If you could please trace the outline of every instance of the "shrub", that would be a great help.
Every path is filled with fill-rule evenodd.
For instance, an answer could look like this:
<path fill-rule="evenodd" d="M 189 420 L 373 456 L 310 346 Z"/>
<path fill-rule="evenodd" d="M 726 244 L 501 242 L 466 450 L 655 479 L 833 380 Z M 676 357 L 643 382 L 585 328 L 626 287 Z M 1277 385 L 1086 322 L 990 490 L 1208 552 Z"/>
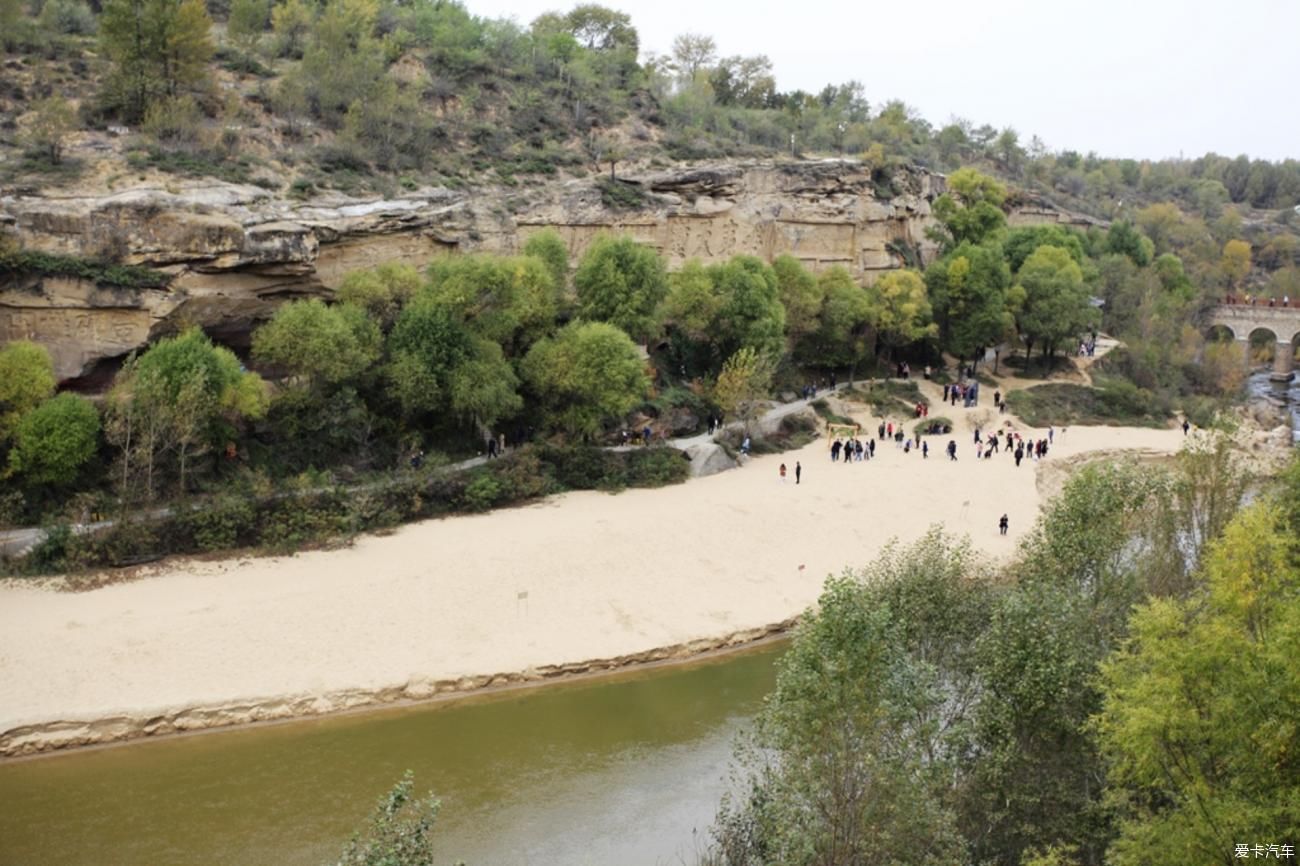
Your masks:
<path fill-rule="evenodd" d="M 489 472 L 483 471 L 476 474 L 465 487 L 460 503 L 467 510 L 477 512 L 487 511 L 502 500 L 502 484 Z"/>
<path fill-rule="evenodd" d="M 22 561 L 26 570 L 35 573 L 54 571 L 62 567 L 66 559 L 69 543 L 73 536 L 71 528 L 66 524 L 57 524 L 46 529 L 44 539 L 34 547 Z"/>
<path fill-rule="evenodd" d="M 598 489 L 607 490 L 621 490 L 628 485 L 620 453 L 585 447 L 547 447 L 541 450 L 541 459 L 553 466 L 555 479 L 563 488 L 578 490 Z"/>
<path fill-rule="evenodd" d="M 184 512 L 176 522 L 193 541 L 194 547 L 201 551 L 213 551 L 235 548 L 251 542 L 256 533 L 256 511 L 252 503 L 246 499 L 230 496 L 208 503 L 198 508 Z"/>
<path fill-rule="evenodd" d="M 9 274 L 19 275 L 30 274 L 71 277 L 85 279 L 102 286 L 141 289 L 166 287 L 171 279 L 170 275 L 147 267 L 130 265 L 122 265 L 90 259 L 31 251 L 0 251 L 0 275 Z"/>
<path fill-rule="evenodd" d="M 602 203 L 607 207 L 614 210 L 640 208 L 647 203 L 647 195 L 639 185 L 601 176 L 595 183 L 600 192 Z"/>
<path fill-rule="evenodd" d="M 626 465 L 625 479 L 628 486 L 637 487 L 659 487 L 679 483 L 686 480 L 690 473 L 690 461 L 683 452 L 673 448 L 644 448 L 623 453 Z"/>

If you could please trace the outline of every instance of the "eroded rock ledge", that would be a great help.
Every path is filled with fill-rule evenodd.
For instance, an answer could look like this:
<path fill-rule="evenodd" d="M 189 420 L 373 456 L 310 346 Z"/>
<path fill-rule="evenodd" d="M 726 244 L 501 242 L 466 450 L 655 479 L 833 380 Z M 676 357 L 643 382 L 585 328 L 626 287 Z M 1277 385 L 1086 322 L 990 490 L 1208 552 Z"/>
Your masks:
<path fill-rule="evenodd" d="M 655 172 L 629 172 L 620 178 L 643 202 L 636 208 L 614 210 L 604 204 L 595 179 L 568 179 L 515 187 L 423 188 L 392 199 L 357 199 L 334 193 L 300 202 L 258 187 L 205 180 L 141 186 L 97 195 L 0 195 L 0 231 L 17 237 L 27 249 L 152 266 L 173 274 L 167 290 L 109 290 L 78 279 L 0 277 L 0 340 L 33 339 L 50 348 L 61 379 L 88 375 L 99 360 L 116 358 L 190 322 L 236 348 L 246 343 L 251 329 L 286 299 L 330 295 L 349 271 L 395 260 L 423 267 L 433 257 L 453 251 L 515 252 L 531 234 L 550 226 L 562 234 L 575 262 L 600 231 L 624 232 L 661 251 L 672 268 L 691 258 L 717 262 L 743 252 L 769 259 L 789 253 L 816 271 L 839 264 L 866 281 L 885 270 L 927 262 L 936 252 L 925 231 L 932 223 L 931 202 L 944 191 L 945 176 L 917 167 L 897 167 L 885 176 L 854 160 L 702 164 Z M 1014 224 L 1079 221 L 1036 200 L 1010 216 Z"/>
<path fill-rule="evenodd" d="M 798 622 L 796 617 L 776 623 L 620 656 L 529 668 L 522 671 L 443 679 L 414 679 L 404 684 L 371 689 L 343 689 L 315 695 L 304 694 L 146 712 L 135 715 L 118 715 L 92 720 L 60 720 L 16 727 L 0 733 L 0 758 L 10 759 L 81 747 L 267 721 L 309 717 L 352 710 L 426 701 L 471 693 L 540 684 L 548 681 L 596 675 L 630 668 L 686 660 L 722 651 L 742 648 L 786 633 Z"/>

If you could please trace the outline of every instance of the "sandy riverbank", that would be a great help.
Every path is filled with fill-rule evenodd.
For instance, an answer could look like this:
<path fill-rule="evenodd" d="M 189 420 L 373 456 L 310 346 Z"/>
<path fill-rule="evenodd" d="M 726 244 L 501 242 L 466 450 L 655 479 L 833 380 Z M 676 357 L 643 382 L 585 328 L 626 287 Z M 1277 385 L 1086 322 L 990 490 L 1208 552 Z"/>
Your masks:
<path fill-rule="evenodd" d="M 684 655 L 769 634 L 816 601 L 824 576 L 869 561 L 890 538 L 915 539 L 934 523 L 971 536 L 977 548 L 997 557 L 1010 554 L 1041 508 L 1036 467 L 1027 460 L 1018 470 L 1004 453 L 977 463 L 969 432 L 958 429 L 959 461 L 948 461 L 936 436 L 928 461 L 881 443 L 875 461 L 847 466 L 830 462 L 822 440 L 793 453 L 757 458 L 741 469 L 659 490 L 567 494 L 524 508 L 409 525 L 388 536 L 363 538 L 350 548 L 284 557 L 177 563 L 148 578 L 75 595 L 14 584 L 0 589 L 0 756 L 146 735 L 325 712 L 649 659 Z M 1076 427 L 1059 436 L 1045 467 L 1095 452 L 1172 453 L 1183 444 L 1180 430 Z M 1010 515 L 1011 533 L 999 537 L 996 519 Z M 803 463 L 803 484 L 793 484 L 795 460 Z M 792 470 L 784 485 L 777 477 L 782 461 Z"/>

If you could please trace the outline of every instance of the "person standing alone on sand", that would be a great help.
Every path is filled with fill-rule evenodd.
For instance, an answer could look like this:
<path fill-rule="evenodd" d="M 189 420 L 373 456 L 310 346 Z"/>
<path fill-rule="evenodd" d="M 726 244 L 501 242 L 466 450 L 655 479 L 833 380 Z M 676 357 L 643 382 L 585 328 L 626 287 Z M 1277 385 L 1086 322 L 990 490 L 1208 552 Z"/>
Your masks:
<path fill-rule="evenodd" d="M 1005 514 L 1000 517 L 999 524 L 1000 535 L 1004 536 L 1007 535 L 1009 524 L 1008 514 Z"/>
<path fill-rule="evenodd" d="M 956 455 L 957 447 L 955 440 L 950 440 L 947 447 L 947 452 L 951 461 L 956 461 L 957 459 Z"/>
<path fill-rule="evenodd" d="M 800 484 L 801 474 L 801 464 L 797 460 L 795 470 L 796 485 Z"/>
<path fill-rule="evenodd" d="M 781 483 L 785 483 L 787 471 L 787 466 L 783 463 L 781 463 L 779 469 L 779 474 Z"/>

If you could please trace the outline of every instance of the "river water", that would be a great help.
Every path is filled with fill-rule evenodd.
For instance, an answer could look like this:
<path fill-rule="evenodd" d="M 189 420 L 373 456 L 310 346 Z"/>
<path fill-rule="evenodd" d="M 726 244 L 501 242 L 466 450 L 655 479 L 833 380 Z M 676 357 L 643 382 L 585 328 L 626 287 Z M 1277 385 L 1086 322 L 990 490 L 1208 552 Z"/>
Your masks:
<path fill-rule="evenodd" d="M 334 861 L 349 834 L 364 823 L 378 797 L 411 768 L 419 791 L 433 788 L 443 802 L 437 824 L 438 862 L 490 866 L 521 864 L 688 864 L 706 836 L 726 780 L 733 739 L 775 684 L 775 664 L 783 644 L 689 664 L 425 705 L 143 742 L 0 765 L 0 862 L 3 866 L 247 864 L 317 865 Z"/>
<path fill-rule="evenodd" d="M 1300 376 L 1286 384 L 1270 382 L 1268 371 L 1251 373 L 1247 382 L 1247 390 L 1251 399 L 1264 399 L 1275 405 L 1284 405 L 1289 414 L 1293 442 L 1300 447 Z"/>

